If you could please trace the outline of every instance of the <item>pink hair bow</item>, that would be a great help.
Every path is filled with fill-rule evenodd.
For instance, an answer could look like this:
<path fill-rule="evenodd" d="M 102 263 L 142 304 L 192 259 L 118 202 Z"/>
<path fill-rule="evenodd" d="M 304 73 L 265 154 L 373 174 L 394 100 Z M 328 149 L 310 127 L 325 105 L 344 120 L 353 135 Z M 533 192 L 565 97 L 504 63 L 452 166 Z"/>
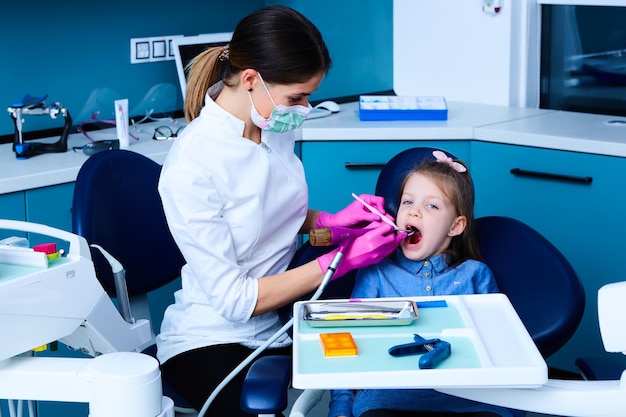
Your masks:
<path fill-rule="evenodd" d="M 466 167 L 462 164 L 458 162 L 453 161 L 453 159 L 447 156 L 444 152 L 438 150 L 434 150 L 433 155 L 437 162 L 443 163 L 448 165 L 457 172 L 462 173 L 467 171 Z"/>

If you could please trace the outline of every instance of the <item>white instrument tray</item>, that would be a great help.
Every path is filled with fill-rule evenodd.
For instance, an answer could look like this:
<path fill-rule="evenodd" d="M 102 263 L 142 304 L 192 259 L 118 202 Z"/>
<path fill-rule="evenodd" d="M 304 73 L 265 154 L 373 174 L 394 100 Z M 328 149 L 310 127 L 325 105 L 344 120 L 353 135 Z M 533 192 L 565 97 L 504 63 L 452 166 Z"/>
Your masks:
<path fill-rule="evenodd" d="M 535 345 L 507 297 L 502 294 L 481 294 L 434 297 L 405 297 L 401 299 L 386 298 L 385 302 L 414 300 L 419 308 L 419 317 L 408 324 L 400 326 L 363 326 L 347 321 L 341 326 L 324 327 L 312 326 L 306 312 L 315 308 L 310 305 L 319 301 L 302 301 L 294 304 L 293 386 L 298 389 L 430 388 L 445 387 L 507 387 L 534 388 L 545 384 L 548 379 L 547 365 Z M 426 339 L 439 338 L 451 344 L 451 356 L 442 362 L 434 369 L 418 369 L 419 356 L 391 357 L 387 351 L 391 346 L 412 342 L 414 333 Z M 357 345 L 359 355 L 350 357 L 325 357 L 322 352 L 319 333 L 350 332 Z M 329 307 L 333 303 L 346 303 L 351 300 L 324 300 L 325 306 Z M 369 303 L 373 300 L 360 300 L 364 303 Z"/>

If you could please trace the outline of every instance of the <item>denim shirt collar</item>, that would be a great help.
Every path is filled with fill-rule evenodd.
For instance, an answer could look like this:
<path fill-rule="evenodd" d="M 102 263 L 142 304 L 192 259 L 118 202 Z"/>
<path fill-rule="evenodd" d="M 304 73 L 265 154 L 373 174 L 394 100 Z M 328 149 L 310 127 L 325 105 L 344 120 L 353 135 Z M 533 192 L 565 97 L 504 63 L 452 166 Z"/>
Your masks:
<path fill-rule="evenodd" d="M 438 274 L 448 268 L 448 265 L 446 259 L 446 254 L 442 253 L 423 260 L 417 261 L 406 258 L 401 249 L 397 249 L 395 254 L 396 258 L 396 263 L 402 268 L 414 274 L 420 273 L 424 268 L 428 268 Z"/>

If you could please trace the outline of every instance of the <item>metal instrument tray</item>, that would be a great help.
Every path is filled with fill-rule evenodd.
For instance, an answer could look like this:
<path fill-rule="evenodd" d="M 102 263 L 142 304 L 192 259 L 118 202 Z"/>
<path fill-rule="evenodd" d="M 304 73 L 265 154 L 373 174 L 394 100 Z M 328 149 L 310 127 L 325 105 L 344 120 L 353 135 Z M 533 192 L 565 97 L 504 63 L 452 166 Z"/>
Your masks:
<path fill-rule="evenodd" d="M 417 304 L 409 300 L 375 300 L 343 301 L 339 302 L 327 301 L 309 302 L 304 305 L 302 310 L 302 319 L 312 327 L 334 327 L 357 326 L 383 326 L 406 325 L 410 324 L 419 317 Z"/>

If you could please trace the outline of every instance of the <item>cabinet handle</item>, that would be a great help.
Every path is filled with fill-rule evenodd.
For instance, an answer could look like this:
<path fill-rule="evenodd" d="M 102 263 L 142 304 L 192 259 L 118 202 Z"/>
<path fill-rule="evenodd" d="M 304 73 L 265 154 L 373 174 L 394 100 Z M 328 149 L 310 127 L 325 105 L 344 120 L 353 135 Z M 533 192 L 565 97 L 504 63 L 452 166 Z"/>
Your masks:
<path fill-rule="evenodd" d="M 588 185 L 592 183 L 592 177 L 571 176 L 569 175 L 557 174 L 535 171 L 526 170 L 518 168 L 514 168 L 510 170 L 510 173 L 517 176 L 547 179 L 556 180 Z"/>
<path fill-rule="evenodd" d="M 345 165 L 344 163 L 346 169 L 381 169 L 387 164 L 383 163 L 362 163 L 356 162 L 358 163 L 350 162 L 345 162 Z"/>

